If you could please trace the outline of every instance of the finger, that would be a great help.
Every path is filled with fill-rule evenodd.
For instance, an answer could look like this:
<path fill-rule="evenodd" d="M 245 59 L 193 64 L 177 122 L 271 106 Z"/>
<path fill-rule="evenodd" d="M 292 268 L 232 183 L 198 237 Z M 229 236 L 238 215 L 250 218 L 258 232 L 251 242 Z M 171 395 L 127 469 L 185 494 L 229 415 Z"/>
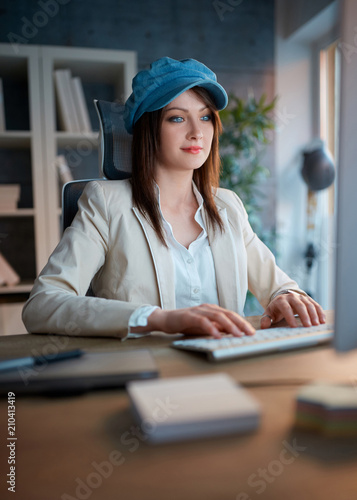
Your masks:
<path fill-rule="evenodd" d="M 226 312 L 228 316 L 235 324 L 241 332 L 247 335 L 254 335 L 255 333 L 255 329 L 249 322 L 239 315 L 238 314 L 231 311 L 226 311 Z"/>
<path fill-rule="evenodd" d="M 194 312 L 188 312 L 185 316 L 184 321 L 184 325 L 181 329 L 182 333 L 194 335 L 210 335 L 216 338 L 221 338 L 221 333 L 219 330 L 218 325 L 213 322 L 208 318 L 204 316 L 198 314 Z"/>
<path fill-rule="evenodd" d="M 243 336 L 245 331 L 242 331 L 234 321 L 230 318 L 226 312 L 220 311 L 214 311 L 209 310 L 206 313 L 211 321 L 217 322 L 218 327 L 221 331 L 225 332 L 234 336 Z"/>
<path fill-rule="evenodd" d="M 285 319 L 289 326 L 293 328 L 297 327 L 298 325 L 297 321 L 295 317 L 293 309 L 290 304 L 288 300 L 284 298 L 285 299 L 279 300 L 275 300 L 273 312 L 274 310 L 274 316 L 276 316 L 278 311 L 280 317 L 281 314 L 281 319 Z"/>
<path fill-rule="evenodd" d="M 291 304 L 291 305 L 294 311 L 299 317 L 303 326 L 306 327 L 310 327 L 313 323 L 314 325 L 313 320 L 317 321 L 317 315 L 314 315 L 315 309 L 310 307 L 310 303 L 300 300 L 299 300 Z M 312 317 L 309 317 L 311 313 Z"/>
<path fill-rule="evenodd" d="M 283 317 L 280 311 L 279 312 L 279 308 L 275 307 L 275 303 L 273 303 L 267 307 L 262 316 L 261 321 L 261 327 L 262 329 L 271 327 L 273 324 L 283 319 Z"/>
<path fill-rule="evenodd" d="M 324 311 L 320 304 L 318 303 L 310 297 L 309 296 L 309 300 L 314 306 L 319 319 L 319 322 L 322 323 L 326 323 L 326 316 Z"/>
<path fill-rule="evenodd" d="M 320 323 L 326 324 L 326 316 L 324 311 L 322 307 L 318 304 L 317 305 L 317 312 L 319 317 Z"/>
<path fill-rule="evenodd" d="M 213 337 L 218 339 L 222 337 L 222 335 L 219 329 L 218 325 L 211 321 L 207 318 L 201 318 L 202 322 L 202 327 L 204 335 L 205 334 L 209 333 Z"/>
<path fill-rule="evenodd" d="M 294 298 L 293 302 L 290 298 L 289 302 L 293 310 L 299 317 L 303 326 L 305 327 L 309 327 L 313 325 L 319 325 L 319 319 L 315 307 L 310 300 L 305 298 L 301 298 L 297 300 Z"/>
<path fill-rule="evenodd" d="M 265 329 L 270 328 L 273 322 L 272 317 L 269 315 L 265 313 L 264 314 L 261 319 L 260 325 L 262 329 Z"/>
<path fill-rule="evenodd" d="M 320 323 L 319 315 L 318 314 L 315 304 L 311 301 L 306 301 L 306 299 L 305 298 L 304 303 L 305 305 L 312 325 L 319 325 Z"/>
<path fill-rule="evenodd" d="M 226 333 L 231 334 L 235 336 L 241 336 L 245 334 L 250 335 L 255 334 L 255 329 L 250 325 L 251 324 L 238 314 L 232 311 L 227 310 L 217 305 L 211 304 L 203 304 L 193 309 L 200 314 L 204 314 L 212 321 L 216 323 L 219 330 Z"/>

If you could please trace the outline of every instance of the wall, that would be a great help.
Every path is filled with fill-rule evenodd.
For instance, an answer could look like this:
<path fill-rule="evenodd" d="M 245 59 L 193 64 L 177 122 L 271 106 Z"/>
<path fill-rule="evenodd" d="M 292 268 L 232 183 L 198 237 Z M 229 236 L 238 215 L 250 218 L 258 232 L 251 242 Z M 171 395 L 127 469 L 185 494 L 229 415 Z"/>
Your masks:
<path fill-rule="evenodd" d="M 91 47 L 134 50 L 138 52 L 139 68 L 144 67 L 157 58 L 166 55 L 176 58 L 192 57 L 200 60 L 216 71 L 222 84 L 231 90 L 246 94 L 248 85 L 260 92 L 273 93 L 274 38 L 274 0 L 110 0 L 4 0 L 0 12 L 0 41 L 7 43 L 16 36 L 20 36 L 25 43 Z M 53 14 L 44 14 L 44 9 Z"/>

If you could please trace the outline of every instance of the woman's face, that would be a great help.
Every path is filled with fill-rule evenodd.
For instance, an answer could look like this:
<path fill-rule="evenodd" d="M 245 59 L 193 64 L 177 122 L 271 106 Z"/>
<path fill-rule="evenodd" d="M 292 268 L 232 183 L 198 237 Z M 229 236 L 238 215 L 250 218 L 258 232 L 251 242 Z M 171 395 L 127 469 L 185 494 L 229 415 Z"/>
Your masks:
<path fill-rule="evenodd" d="M 187 90 L 176 98 L 163 109 L 160 137 L 160 148 L 158 154 L 156 167 L 166 169 L 184 171 L 192 171 L 202 166 L 210 153 L 214 131 L 212 119 L 212 114 L 209 108 L 200 97 L 191 90 Z"/>

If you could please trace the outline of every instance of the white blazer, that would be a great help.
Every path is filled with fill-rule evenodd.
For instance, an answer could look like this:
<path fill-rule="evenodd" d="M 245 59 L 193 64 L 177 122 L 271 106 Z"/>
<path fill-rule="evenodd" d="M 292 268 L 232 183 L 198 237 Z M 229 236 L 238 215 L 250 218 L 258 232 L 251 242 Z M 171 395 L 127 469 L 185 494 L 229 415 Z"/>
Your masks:
<path fill-rule="evenodd" d="M 54 333 L 72 335 L 125 337 L 128 332 L 128 321 L 133 311 L 143 305 L 157 305 L 165 309 L 175 309 L 174 271 L 168 248 L 162 245 L 148 221 L 133 204 L 130 180 L 117 181 L 93 181 L 87 185 L 79 201 L 79 210 L 72 224 L 66 231 L 37 280 L 23 311 L 23 322 L 30 333 Z M 225 232 L 211 229 L 203 206 L 203 213 L 215 266 L 219 305 L 242 315 L 248 288 L 265 308 L 273 294 L 282 289 L 299 289 L 297 283 L 289 278 L 276 264 L 273 254 L 257 237 L 249 224 L 246 212 L 240 199 L 231 191 L 219 188 L 215 195 L 215 202 L 224 223 Z M 85 296 L 91 282 L 95 297 Z"/>

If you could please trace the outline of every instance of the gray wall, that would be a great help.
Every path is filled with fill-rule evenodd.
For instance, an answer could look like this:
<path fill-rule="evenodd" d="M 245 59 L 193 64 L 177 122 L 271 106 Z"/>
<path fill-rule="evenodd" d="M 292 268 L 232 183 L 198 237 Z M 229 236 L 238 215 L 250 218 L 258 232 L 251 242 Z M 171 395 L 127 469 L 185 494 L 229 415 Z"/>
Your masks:
<path fill-rule="evenodd" d="M 192 57 L 202 61 L 216 72 L 221 84 L 245 97 L 250 86 L 259 95 L 264 91 L 272 97 L 274 89 L 273 73 L 274 57 L 274 0 L 66 0 L 1 0 L 0 5 L 0 42 L 9 43 L 15 35 L 21 37 L 23 43 L 91 47 L 135 50 L 138 54 L 139 68 L 143 67 L 159 57 L 166 55 L 176 58 Z"/>

